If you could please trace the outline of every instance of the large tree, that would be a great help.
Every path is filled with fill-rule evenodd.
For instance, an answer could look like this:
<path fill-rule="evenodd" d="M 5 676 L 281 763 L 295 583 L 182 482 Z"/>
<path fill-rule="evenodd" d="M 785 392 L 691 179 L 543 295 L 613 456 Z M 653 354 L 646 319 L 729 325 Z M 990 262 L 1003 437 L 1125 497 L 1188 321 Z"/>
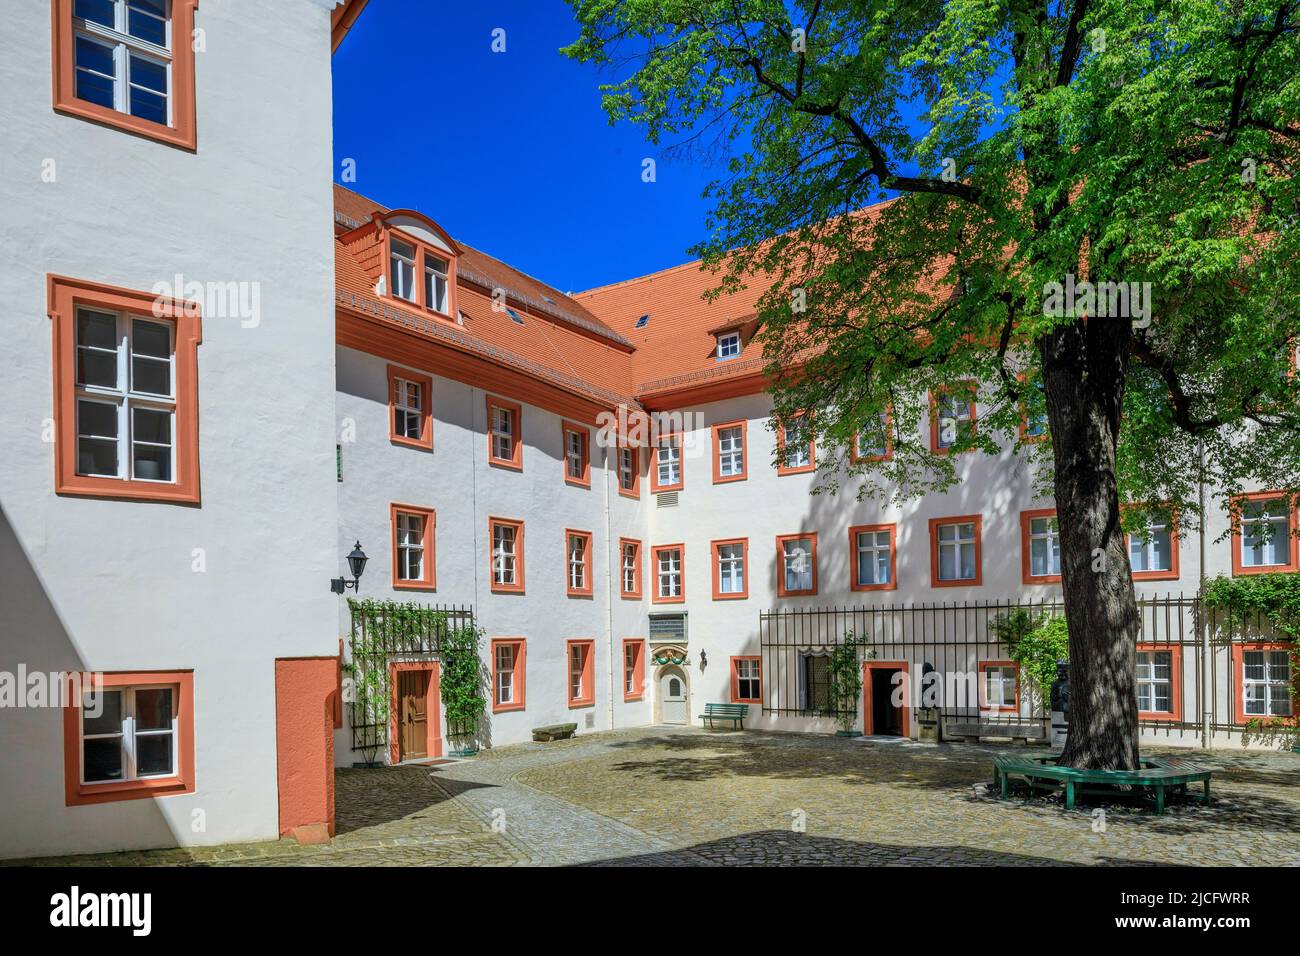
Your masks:
<path fill-rule="evenodd" d="M 614 72 L 601 92 L 609 117 L 644 124 L 652 141 L 729 159 L 710 193 L 715 205 L 698 251 L 718 273 L 718 294 L 755 281 L 771 285 L 758 307 L 778 423 L 811 411 L 825 488 L 853 486 L 859 496 L 910 496 L 952 485 L 961 454 L 1014 452 L 1032 460 L 1058 515 L 1073 694 L 1067 764 L 1131 769 L 1139 758 L 1133 658 L 1139 620 L 1122 522 L 1145 510 L 1176 511 L 1184 528 L 1201 520 L 1200 483 L 1221 506 L 1245 486 L 1300 489 L 1300 387 L 1292 370 L 1300 332 L 1300 223 L 1296 173 L 1300 158 L 1300 0 L 797 0 L 571 0 L 582 32 L 565 53 Z M 935 394 L 963 394 L 977 382 L 983 413 L 974 427 L 942 417 L 956 444 L 936 455 L 926 441 Z M 854 461 L 853 440 L 887 415 L 892 458 Z M 1085 278 L 1137 290 L 1127 302 L 1068 295 Z"/>

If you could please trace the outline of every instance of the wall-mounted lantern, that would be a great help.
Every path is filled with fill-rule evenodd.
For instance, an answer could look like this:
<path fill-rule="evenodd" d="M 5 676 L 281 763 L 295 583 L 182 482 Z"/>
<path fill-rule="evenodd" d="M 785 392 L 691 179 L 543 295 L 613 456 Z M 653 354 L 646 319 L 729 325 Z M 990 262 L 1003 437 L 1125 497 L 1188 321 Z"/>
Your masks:
<path fill-rule="evenodd" d="M 368 560 L 367 556 L 361 548 L 359 541 L 357 541 L 353 550 L 347 557 L 348 564 L 353 577 L 351 582 L 342 577 L 331 579 L 331 592 L 338 594 L 344 594 L 347 588 L 358 589 L 359 579 Z"/>

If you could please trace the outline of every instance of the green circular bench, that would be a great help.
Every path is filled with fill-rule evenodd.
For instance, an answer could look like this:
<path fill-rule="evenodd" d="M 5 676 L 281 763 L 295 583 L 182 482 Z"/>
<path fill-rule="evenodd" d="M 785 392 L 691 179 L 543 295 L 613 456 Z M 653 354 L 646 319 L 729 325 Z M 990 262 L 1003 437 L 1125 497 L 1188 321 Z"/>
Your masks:
<path fill-rule="evenodd" d="M 1113 787 L 1125 785 L 1150 790 L 1154 793 L 1157 814 L 1164 813 L 1166 790 L 1171 787 L 1186 794 L 1189 783 L 1203 783 L 1202 803 L 1209 805 L 1212 771 L 1177 758 L 1141 757 L 1139 769 L 1130 771 L 1112 770 L 1084 770 L 1056 765 L 1060 756 L 1037 757 L 999 756 L 994 758 L 994 786 L 1002 797 L 1008 796 L 1010 779 L 1019 777 L 1033 789 L 1064 790 L 1066 809 L 1073 809 L 1078 794 L 1114 795 Z"/>

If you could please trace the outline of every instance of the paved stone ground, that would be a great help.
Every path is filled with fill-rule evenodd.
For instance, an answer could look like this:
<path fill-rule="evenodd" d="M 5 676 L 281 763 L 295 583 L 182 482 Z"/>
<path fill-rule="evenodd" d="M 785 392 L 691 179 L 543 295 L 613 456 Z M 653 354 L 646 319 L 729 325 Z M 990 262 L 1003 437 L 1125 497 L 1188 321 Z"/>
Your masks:
<path fill-rule="evenodd" d="M 96 865 L 807 865 L 1000 865 L 1107 864 L 1300 865 L 1300 755 L 1177 751 L 1216 768 L 1213 806 L 1176 802 L 1162 818 L 1136 806 L 1106 805 L 1103 828 L 1093 805 L 1067 812 L 1056 797 L 995 799 L 987 789 L 995 747 L 866 742 L 810 735 L 649 728 L 587 735 L 568 741 L 503 747 L 447 765 L 337 771 L 337 837 L 327 846 L 298 846 L 289 841 L 51 859 L 23 862 Z"/>

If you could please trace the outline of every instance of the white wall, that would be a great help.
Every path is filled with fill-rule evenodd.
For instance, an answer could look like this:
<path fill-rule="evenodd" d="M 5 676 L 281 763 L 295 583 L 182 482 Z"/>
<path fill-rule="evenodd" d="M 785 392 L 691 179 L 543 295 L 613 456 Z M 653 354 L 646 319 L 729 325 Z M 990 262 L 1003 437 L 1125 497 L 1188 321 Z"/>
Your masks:
<path fill-rule="evenodd" d="M 356 436 L 342 445 L 342 480 L 338 485 L 340 553 L 347 553 L 358 539 L 371 559 L 360 584 L 360 598 L 472 606 L 485 632 L 481 654 L 487 667 L 491 638 L 523 638 L 527 641 L 526 709 L 487 715 L 485 743 L 498 744 L 529 740 L 532 727 L 576 721 L 579 732 L 648 723 L 649 702 L 624 703 L 621 682 L 621 639 L 646 637 L 643 605 L 620 599 L 608 572 L 621 536 L 642 538 L 644 499 L 636 502 L 618 495 L 611 453 L 608 468 L 592 429 L 590 489 L 567 485 L 563 478 L 561 416 L 533 405 L 522 406 L 522 472 L 487 464 L 486 393 L 482 389 L 433 375 L 433 452 L 390 443 L 386 359 L 340 346 L 338 353 L 337 417 L 339 433 Z M 390 504 L 397 502 L 436 510 L 436 592 L 393 590 Z M 524 520 L 525 594 L 503 594 L 491 592 L 488 516 Z M 566 640 L 594 638 L 596 694 L 593 706 L 570 709 L 567 703 Z M 565 594 L 565 528 L 592 532 L 594 573 L 592 597 L 570 597 Z M 347 726 L 336 735 L 336 762 L 344 766 L 362 757 L 351 752 L 351 730 Z M 338 633 L 346 638 L 351 623 L 345 600 L 338 599 Z M 609 667 L 612 638 L 614 668 Z"/>
<path fill-rule="evenodd" d="M 329 14 L 312 0 L 283 0 L 273 4 L 201 4 L 195 23 L 206 31 L 207 50 L 196 55 L 198 150 L 191 153 L 51 111 L 50 4 L 10 3 L 0 41 L 0 207 L 0 294 L 8 309 L 6 348 L 0 352 L 0 429 L 6 448 L 0 482 L 0 669 L 194 670 L 197 790 L 194 794 L 65 808 L 61 714 L 55 708 L 0 713 L 0 856 L 273 838 L 278 834 L 273 662 L 276 657 L 334 654 L 336 621 L 326 581 L 337 572 L 333 441 L 333 305 Z M 51 324 L 46 315 L 46 275 L 50 272 L 147 291 L 179 272 L 190 280 L 260 282 L 261 322 L 243 329 L 238 320 L 205 316 L 198 361 L 202 507 L 64 497 L 53 494 L 53 447 L 41 435 L 51 412 Z M 205 551 L 206 573 L 193 572 L 194 548 Z M 44 161 L 55 162 L 56 182 L 41 181 Z M 192 831 L 193 811 L 206 816 L 206 832 Z"/>

